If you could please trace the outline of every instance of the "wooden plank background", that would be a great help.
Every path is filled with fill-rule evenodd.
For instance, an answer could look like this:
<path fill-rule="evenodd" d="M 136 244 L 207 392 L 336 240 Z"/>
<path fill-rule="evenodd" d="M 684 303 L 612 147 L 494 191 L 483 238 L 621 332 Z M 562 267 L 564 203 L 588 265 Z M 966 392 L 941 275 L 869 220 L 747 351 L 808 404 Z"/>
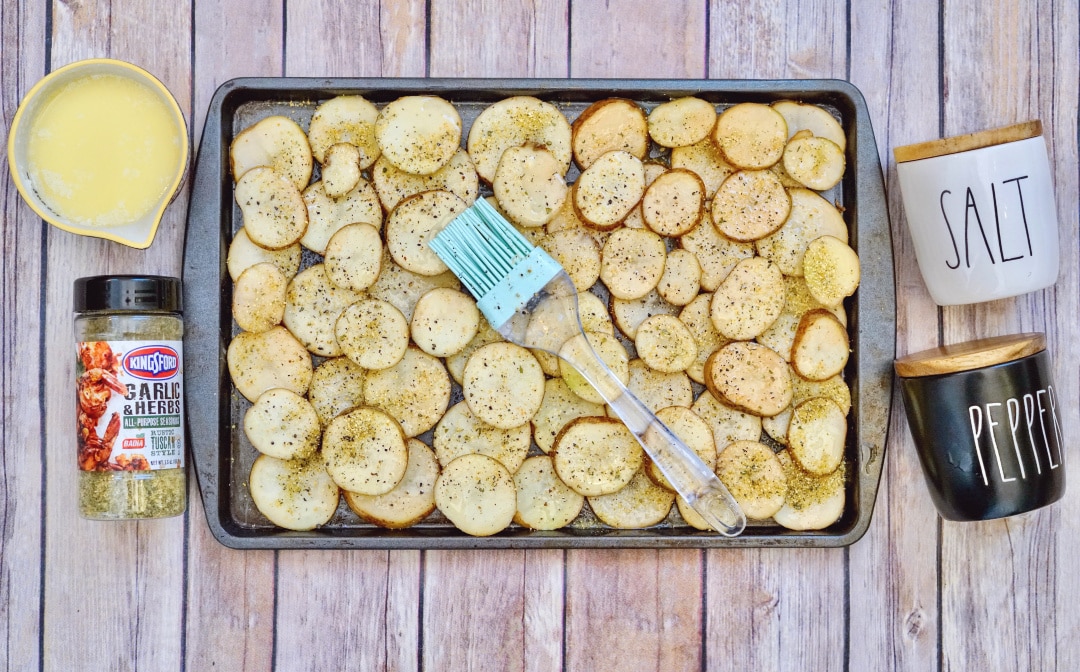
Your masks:
<path fill-rule="evenodd" d="M 141 252 L 52 230 L 35 217 L 6 178 L 3 184 L 0 386 L 3 394 L 0 475 L 0 670 L 706 670 L 1076 670 L 1080 668 L 1080 575 L 1070 566 L 1080 551 L 1080 502 L 1073 492 L 1053 508 L 1005 521 L 967 525 L 941 522 L 930 505 L 900 407 L 894 405 L 885 471 L 870 531 L 848 549 L 489 551 L 240 552 L 224 548 L 210 536 L 194 484 L 187 515 L 158 522 L 97 524 L 75 516 L 70 289 L 76 276 L 129 272 L 180 273 L 187 193 L 171 205 L 152 248 Z M 894 244 L 899 354 L 974 337 L 1033 330 L 1048 334 L 1068 437 L 1080 432 L 1078 143 L 1079 19 L 1076 0 L 945 0 L 937 5 L 914 0 L 403 0 L 391 2 L 208 0 L 174 2 L 2 0 L 0 7 L 0 99 L 6 129 L 23 94 L 50 70 L 84 57 L 107 56 L 134 61 L 160 77 L 179 99 L 197 143 L 210 98 L 218 84 L 236 76 L 483 76 L 540 77 L 840 78 L 858 85 L 868 102 L 887 182 Z M 900 204 L 890 147 L 1029 119 L 1042 118 L 1050 146 L 1061 227 L 1061 275 L 1055 288 L 974 307 L 937 309 L 921 284 Z"/>

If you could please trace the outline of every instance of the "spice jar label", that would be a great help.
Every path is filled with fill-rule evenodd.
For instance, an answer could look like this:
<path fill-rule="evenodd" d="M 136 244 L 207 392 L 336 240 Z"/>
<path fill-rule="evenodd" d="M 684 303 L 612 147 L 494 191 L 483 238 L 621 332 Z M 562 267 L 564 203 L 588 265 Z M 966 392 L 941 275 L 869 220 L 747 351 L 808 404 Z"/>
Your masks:
<path fill-rule="evenodd" d="M 128 341 L 83 341 L 77 344 L 77 383 L 78 461 L 82 471 L 143 471 L 180 468 L 184 466 L 182 341 Z"/>

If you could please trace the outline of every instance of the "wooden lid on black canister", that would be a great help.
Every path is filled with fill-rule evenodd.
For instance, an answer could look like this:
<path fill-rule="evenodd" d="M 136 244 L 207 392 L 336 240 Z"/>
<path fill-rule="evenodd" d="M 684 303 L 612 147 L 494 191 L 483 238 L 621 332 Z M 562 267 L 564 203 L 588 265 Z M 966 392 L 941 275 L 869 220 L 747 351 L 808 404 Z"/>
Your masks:
<path fill-rule="evenodd" d="M 1046 349 L 1045 335 L 1041 333 L 1024 333 L 976 340 L 952 345 L 948 345 L 911 354 L 895 360 L 894 367 L 897 374 L 906 378 L 938 375 L 973 370 L 1017 360 L 1037 353 Z"/>

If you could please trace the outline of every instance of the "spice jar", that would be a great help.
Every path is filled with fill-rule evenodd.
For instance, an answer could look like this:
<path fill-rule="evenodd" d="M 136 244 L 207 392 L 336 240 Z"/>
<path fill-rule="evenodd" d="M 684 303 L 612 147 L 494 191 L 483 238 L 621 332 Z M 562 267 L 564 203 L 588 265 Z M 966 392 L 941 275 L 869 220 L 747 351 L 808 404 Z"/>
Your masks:
<path fill-rule="evenodd" d="M 96 276 L 76 280 L 74 286 L 78 483 L 80 513 L 87 519 L 110 520 L 169 517 L 182 514 L 186 507 L 186 488 L 182 340 L 183 335 L 181 282 L 178 278 L 158 276 Z"/>

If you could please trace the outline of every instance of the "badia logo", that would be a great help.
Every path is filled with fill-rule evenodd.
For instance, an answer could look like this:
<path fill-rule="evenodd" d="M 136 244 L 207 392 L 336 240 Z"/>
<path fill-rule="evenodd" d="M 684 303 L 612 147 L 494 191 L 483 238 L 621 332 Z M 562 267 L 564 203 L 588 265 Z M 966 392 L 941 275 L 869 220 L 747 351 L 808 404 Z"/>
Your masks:
<path fill-rule="evenodd" d="M 137 378 L 147 380 L 162 380 L 170 378 L 177 374 L 179 365 L 179 356 L 176 350 L 167 346 L 155 346 L 140 347 L 126 354 L 123 359 L 123 367 L 131 375 Z"/>

